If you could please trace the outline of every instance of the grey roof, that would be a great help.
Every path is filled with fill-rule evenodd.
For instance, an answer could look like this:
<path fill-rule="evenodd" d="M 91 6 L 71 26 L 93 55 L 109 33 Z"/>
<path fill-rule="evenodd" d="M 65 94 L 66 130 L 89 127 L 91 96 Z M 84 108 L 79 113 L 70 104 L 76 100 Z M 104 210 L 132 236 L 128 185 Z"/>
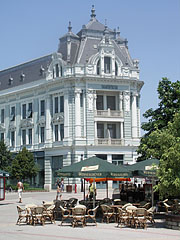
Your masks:
<path fill-rule="evenodd" d="M 46 71 L 48 67 L 52 60 L 52 54 L 45 56 L 19 65 L 2 71 L 0 71 L 0 90 L 2 90 L 18 86 L 28 83 L 44 78 L 43 73 L 43 69 Z M 24 79 L 20 77 L 23 73 L 24 75 Z M 10 85 L 10 80 L 8 79 L 11 79 L 11 83 Z"/>
<path fill-rule="evenodd" d="M 118 28 L 117 33 L 98 21 L 95 17 L 95 12 L 94 7 L 92 10 L 91 19 L 85 26 L 84 24 L 82 28 L 77 34 L 77 35 L 72 32 L 71 22 L 69 22 L 68 32 L 64 36 L 60 38 L 60 43 L 58 48 L 58 52 L 62 54 L 62 58 L 70 64 L 74 64 L 78 63 L 82 64 L 86 64 L 88 60 L 98 52 L 98 46 L 104 37 L 110 39 L 112 44 L 113 44 L 116 56 L 118 56 L 122 62 L 124 66 L 134 67 L 127 46 L 126 47 L 127 40 L 120 37 L 120 32 Z M 42 69 L 46 71 L 52 60 L 52 54 L 36 59 L 2 71 L 0 71 L 0 90 L 11 88 L 42 79 L 45 75 L 39 70 Z M 70 47 L 70 54 L 68 57 L 68 47 Z"/>

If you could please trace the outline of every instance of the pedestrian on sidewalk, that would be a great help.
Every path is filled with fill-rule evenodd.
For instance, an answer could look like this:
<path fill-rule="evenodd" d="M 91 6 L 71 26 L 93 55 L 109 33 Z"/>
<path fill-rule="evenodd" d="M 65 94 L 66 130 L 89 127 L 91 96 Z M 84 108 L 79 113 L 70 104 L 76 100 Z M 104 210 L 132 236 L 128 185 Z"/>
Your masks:
<path fill-rule="evenodd" d="M 22 203 L 22 193 L 24 189 L 23 183 L 19 180 L 17 184 L 18 192 L 19 203 Z"/>

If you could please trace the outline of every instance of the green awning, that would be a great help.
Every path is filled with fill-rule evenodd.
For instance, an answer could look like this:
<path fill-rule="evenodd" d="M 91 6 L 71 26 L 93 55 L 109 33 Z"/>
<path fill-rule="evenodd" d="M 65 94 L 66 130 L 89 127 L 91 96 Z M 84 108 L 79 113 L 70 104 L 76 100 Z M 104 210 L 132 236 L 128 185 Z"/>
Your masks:
<path fill-rule="evenodd" d="M 159 164 L 159 160 L 157 159 L 146 159 L 148 160 L 141 161 L 131 165 L 128 165 L 126 168 L 131 171 L 132 171 L 133 176 L 142 177 L 151 177 L 156 176 L 156 171 L 158 168 Z"/>
<path fill-rule="evenodd" d="M 97 157 L 91 157 L 89 158 L 73 164 L 69 166 L 64 167 L 61 169 L 57 171 L 57 176 L 71 178 L 129 178 L 131 174 L 129 170 L 122 166 L 117 166 L 113 164 L 101 159 Z"/>

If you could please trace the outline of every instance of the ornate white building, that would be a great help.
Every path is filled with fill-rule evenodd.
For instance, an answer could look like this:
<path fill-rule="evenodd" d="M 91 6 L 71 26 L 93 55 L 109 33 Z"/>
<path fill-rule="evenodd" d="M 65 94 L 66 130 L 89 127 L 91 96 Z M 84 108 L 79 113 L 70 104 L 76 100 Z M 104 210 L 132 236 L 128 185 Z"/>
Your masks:
<path fill-rule="evenodd" d="M 75 35 L 72 31 L 71 23 L 69 23 L 68 32 L 61 38 L 57 52 L 19 65 L 11 68 L 0 71 L 0 139 L 4 141 L 12 152 L 17 152 L 24 146 L 34 153 L 35 161 L 40 165 L 40 172 L 34 182 L 39 186 L 43 186 L 48 189 L 54 188 L 55 178 L 55 171 L 62 167 L 91 156 L 96 155 L 101 158 L 115 164 L 133 163 L 137 157 L 136 149 L 140 141 L 140 91 L 144 83 L 139 80 L 139 75 L 138 60 L 132 60 L 128 51 L 127 40 L 121 37 L 119 30 L 112 30 L 105 25 L 101 24 L 96 18 L 94 7 L 92 7 L 91 14 L 91 18 L 87 25 L 83 25 L 81 30 Z"/>

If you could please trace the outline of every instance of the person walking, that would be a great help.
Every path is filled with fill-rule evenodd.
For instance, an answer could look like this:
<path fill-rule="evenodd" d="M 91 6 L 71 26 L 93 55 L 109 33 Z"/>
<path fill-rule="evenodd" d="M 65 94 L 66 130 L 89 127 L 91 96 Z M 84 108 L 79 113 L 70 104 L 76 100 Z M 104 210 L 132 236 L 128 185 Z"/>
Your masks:
<path fill-rule="evenodd" d="M 22 193 L 24 189 L 23 183 L 19 180 L 17 184 L 18 192 L 19 203 L 22 203 Z"/>
<path fill-rule="evenodd" d="M 61 192 L 61 183 L 58 178 L 56 183 L 57 189 L 56 200 L 58 200 L 58 197 L 61 201 L 61 195 L 62 197 Z"/>

